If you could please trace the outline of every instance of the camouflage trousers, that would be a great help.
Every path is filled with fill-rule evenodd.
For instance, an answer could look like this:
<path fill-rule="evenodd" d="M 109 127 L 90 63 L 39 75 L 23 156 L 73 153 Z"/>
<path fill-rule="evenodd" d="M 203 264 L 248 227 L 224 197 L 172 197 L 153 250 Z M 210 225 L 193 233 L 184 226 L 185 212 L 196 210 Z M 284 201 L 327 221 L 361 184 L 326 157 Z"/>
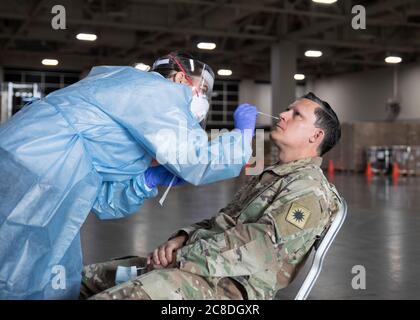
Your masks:
<path fill-rule="evenodd" d="M 88 265 L 83 268 L 80 299 L 112 300 L 117 299 L 140 300 L 181 300 L 231 299 L 236 300 L 244 299 L 244 290 L 237 282 L 229 278 L 206 278 L 174 268 L 168 269 L 156 269 L 140 275 L 133 280 L 116 285 L 115 280 L 116 271 L 118 266 L 131 267 L 129 266 L 145 267 L 147 259 L 142 257 L 125 257 L 102 263 Z"/>

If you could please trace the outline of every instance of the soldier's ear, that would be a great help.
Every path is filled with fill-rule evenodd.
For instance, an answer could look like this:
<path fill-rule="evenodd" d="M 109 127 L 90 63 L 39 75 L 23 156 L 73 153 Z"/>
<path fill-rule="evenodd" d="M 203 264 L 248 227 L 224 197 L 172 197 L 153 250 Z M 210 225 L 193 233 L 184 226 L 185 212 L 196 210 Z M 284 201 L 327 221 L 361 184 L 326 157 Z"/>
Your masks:
<path fill-rule="evenodd" d="M 322 140 L 323 140 L 325 135 L 324 130 L 323 130 L 320 128 L 315 128 L 315 130 L 312 136 L 310 137 L 309 142 L 312 143 L 317 143 L 318 145 L 321 144 Z"/>

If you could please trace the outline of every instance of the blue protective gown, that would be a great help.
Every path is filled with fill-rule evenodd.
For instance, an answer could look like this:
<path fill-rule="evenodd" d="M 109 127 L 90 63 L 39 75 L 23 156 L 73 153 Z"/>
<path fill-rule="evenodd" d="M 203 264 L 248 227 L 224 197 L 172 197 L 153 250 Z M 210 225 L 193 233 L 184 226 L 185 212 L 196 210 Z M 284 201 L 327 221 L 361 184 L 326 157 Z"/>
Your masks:
<path fill-rule="evenodd" d="M 94 67 L 86 78 L 72 85 L 57 91 L 25 107 L 0 127 L 0 299 L 70 299 L 78 297 L 81 277 L 82 261 L 80 238 L 80 229 L 91 209 L 100 219 L 121 218 L 137 211 L 146 199 L 157 195 L 157 189 L 149 189 L 145 186 L 144 173 L 154 157 L 164 163 L 167 152 L 160 152 L 159 144 L 165 145 L 162 136 L 156 137 L 158 129 L 169 129 L 176 138 L 180 123 L 188 130 L 199 129 L 205 134 L 189 110 L 191 99 L 191 90 L 186 86 L 171 82 L 154 72 L 147 73 L 130 67 Z M 215 139 L 211 141 L 199 139 L 192 143 L 182 145 L 178 156 L 165 165 L 169 170 L 192 184 L 199 185 L 237 176 L 251 155 L 251 147 L 244 143 L 240 132 L 233 131 L 222 135 L 225 139 Z M 211 162 L 190 164 L 176 160 L 188 154 L 194 155 L 206 153 L 214 157 L 208 157 Z M 241 154 L 232 155 L 231 148 L 244 147 Z M 165 151 L 172 147 L 166 143 Z"/>

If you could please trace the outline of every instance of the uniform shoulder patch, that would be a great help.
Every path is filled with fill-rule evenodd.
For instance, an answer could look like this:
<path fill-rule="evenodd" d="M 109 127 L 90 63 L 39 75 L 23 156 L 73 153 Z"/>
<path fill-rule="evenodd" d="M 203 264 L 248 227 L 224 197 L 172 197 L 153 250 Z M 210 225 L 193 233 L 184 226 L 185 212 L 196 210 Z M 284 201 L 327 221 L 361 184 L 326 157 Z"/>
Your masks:
<path fill-rule="evenodd" d="M 273 212 L 273 216 L 276 225 L 276 229 L 281 237 L 286 237 L 294 235 L 302 231 L 320 226 L 327 217 L 325 212 L 323 212 L 319 199 L 313 194 L 308 194 L 292 199 L 287 203 L 280 206 Z"/>
<path fill-rule="evenodd" d="M 305 226 L 310 217 L 311 213 L 308 209 L 298 203 L 293 203 L 290 208 L 286 216 L 286 221 L 292 224 L 298 228 L 303 230 Z"/>

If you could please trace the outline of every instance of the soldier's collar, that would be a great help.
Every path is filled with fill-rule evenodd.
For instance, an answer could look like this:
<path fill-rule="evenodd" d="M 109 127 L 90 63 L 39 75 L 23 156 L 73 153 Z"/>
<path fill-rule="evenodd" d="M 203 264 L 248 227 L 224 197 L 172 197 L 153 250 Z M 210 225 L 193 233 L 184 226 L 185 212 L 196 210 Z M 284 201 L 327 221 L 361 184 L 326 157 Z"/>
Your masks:
<path fill-rule="evenodd" d="M 282 164 L 278 163 L 268 167 L 264 169 L 264 172 L 269 171 L 271 171 L 280 176 L 288 174 L 302 167 L 308 166 L 309 165 L 313 165 L 319 167 L 321 166 L 323 158 L 318 156 L 316 157 L 310 157 L 293 161 L 286 163 Z"/>

